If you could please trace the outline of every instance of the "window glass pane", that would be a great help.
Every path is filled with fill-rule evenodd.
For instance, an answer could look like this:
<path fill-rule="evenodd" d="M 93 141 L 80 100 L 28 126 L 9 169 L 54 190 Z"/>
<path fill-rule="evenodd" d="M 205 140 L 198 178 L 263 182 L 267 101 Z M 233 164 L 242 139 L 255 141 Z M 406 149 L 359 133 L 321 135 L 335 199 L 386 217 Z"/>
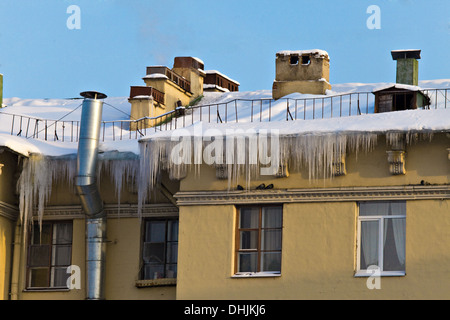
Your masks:
<path fill-rule="evenodd" d="M 52 287 L 67 287 L 67 279 L 68 279 L 70 275 L 66 272 L 67 270 L 67 268 L 66 267 L 62 268 L 53 268 L 52 271 Z"/>
<path fill-rule="evenodd" d="M 257 265 L 258 253 L 254 252 L 256 253 L 239 253 L 238 256 L 238 272 L 256 272 L 257 270 Z"/>
<path fill-rule="evenodd" d="M 146 242 L 164 242 L 165 240 L 165 221 L 150 221 L 146 223 Z"/>
<path fill-rule="evenodd" d="M 281 271 L 281 252 L 263 252 L 261 255 L 261 271 L 272 272 L 277 271 Z"/>
<path fill-rule="evenodd" d="M 374 265 L 378 266 L 378 255 L 379 233 L 379 221 L 361 221 L 361 233 L 360 256 L 360 270 L 366 270 L 370 266 Z"/>
<path fill-rule="evenodd" d="M 166 258 L 167 256 L 166 262 L 169 263 L 177 263 L 178 244 L 177 242 L 172 242 L 174 243 L 168 243 L 167 246 L 167 251 Z"/>
<path fill-rule="evenodd" d="M 144 268 L 144 279 L 156 279 L 163 278 L 164 276 L 164 265 L 160 264 L 161 265 L 145 265 Z"/>
<path fill-rule="evenodd" d="M 49 283 L 49 279 L 48 277 L 49 273 L 49 269 L 47 268 L 39 268 L 37 269 L 31 269 L 30 272 L 30 287 L 48 287 Z"/>
<path fill-rule="evenodd" d="M 282 226 L 282 207 L 263 207 L 262 216 L 262 227 L 265 228 L 281 228 Z"/>
<path fill-rule="evenodd" d="M 253 228 L 258 228 L 259 226 L 259 215 L 260 209 L 256 207 L 251 207 L 253 208 L 241 208 L 240 211 L 240 228 L 246 229 Z"/>
<path fill-rule="evenodd" d="M 164 263 L 164 243 L 144 243 L 144 247 L 143 256 L 144 262 L 149 263 Z"/>
<path fill-rule="evenodd" d="M 405 271 L 405 241 L 406 219 L 402 218 L 400 219 L 384 219 L 384 230 L 383 249 L 383 271 Z"/>
<path fill-rule="evenodd" d="M 55 245 L 57 246 L 53 246 L 53 265 L 58 266 L 69 266 L 71 263 L 71 246 L 69 245 Z"/>
<path fill-rule="evenodd" d="M 262 233 L 262 237 L 261 242 L 262 240 L 261 249 L 264 250 L 281 250 L 281 240 L 282 242 L 281 233 L 281 229 L 269 229 L 267 230 L 263 230 Z"/>
<path fill-rule="evenodd" d="M 32 267 L 45 266 L 49 266 L 50 262 L 50 246 L 48 245 L 34 245 L 29 247 L 29 266 Z"/>
<path fill-rule="evenodd" d="M 404 201 L 401 201 L 397 202 L 392 202 L 390 203 L 391 207 L 389 213 L 389 215 L 405 215 L 406 217 L 406 202 Z"/>
<path fill-rule="evenodd" d="M 177 265 L 175 264 L 168 264 L 166 267 L 166 278 L 176 278 L 177 276 Z"/>
<path fill-rule="evenodd" d="M 258 231 L 241 231 L 240 234 L 240 249 L 257 249 L 259 240 L 258 239 Z"/>
<path fill-rule="evenodd" d="M 406 215 L 406 201 L 384 202 L 360 202 L 360 216 L 373 216 L 380 215 L 384 216 L 389 215 Z"/>
<path fill-rule="evenodd" d="M 168 223 L 168 233 L 167 240 L 170 241 L 178 241 L 178 220 L 169 220 Z"/>
<path fill-rule="evenodd" d="M 49 223 L 43 223 L 42 226 L 42 232 L 40 232 L 40 228 L 39 224 L 34 225 L 33 228 L 32 240 L 32 244 L 50 244 L 51 242 L 51 224 Z"/>
<path fill-rule="evenodd" d="M 58 224 L 54 224 L 54 228 L 53 241 L 54 244 L 71 244 L 72 242 L 72 224 L 70 223 L 56 223 Z"/>

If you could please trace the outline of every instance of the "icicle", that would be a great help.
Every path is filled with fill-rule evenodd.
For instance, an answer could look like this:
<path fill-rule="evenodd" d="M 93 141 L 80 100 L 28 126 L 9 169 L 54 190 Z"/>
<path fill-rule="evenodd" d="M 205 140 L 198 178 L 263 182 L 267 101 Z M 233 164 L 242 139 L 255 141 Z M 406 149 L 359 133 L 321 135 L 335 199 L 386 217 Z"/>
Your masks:
<path fill-rule="evenodd" d="M 33 211 L 37 206 L 37 214 L 40 227 L 42 224 L 42 220 L 45 206 L 50 197 L 54 181 L 62 181 L 66 180 L 70 181 L 74 178 L 76 170 L 76 161 L 74 157 L 68 157 L 60 159 L 34 154 L 24 160 L 24 164 L 22 172 L 18 182 L 20 218 L 24 225 L 32 224 Z M 71 183 L 68 184 L 73 187 Z"/>
<path fill-rule="evenodd" d="M 98 173 L 105 171 L 108 173 L 112 180 L 115 187 L 115 192 L 117 199 L 118 209 L 118 213 L 120 216 L 120 211 L 122 188 L 125 185 L 131 187 L 135 185 L 139 175 L 139 160 L 136 155 L 127 153 L 120 156 L 119 154 L 114 152 L 112 156 L 109 154 L 103 154 L 99 162 L 99 166 Z"/>

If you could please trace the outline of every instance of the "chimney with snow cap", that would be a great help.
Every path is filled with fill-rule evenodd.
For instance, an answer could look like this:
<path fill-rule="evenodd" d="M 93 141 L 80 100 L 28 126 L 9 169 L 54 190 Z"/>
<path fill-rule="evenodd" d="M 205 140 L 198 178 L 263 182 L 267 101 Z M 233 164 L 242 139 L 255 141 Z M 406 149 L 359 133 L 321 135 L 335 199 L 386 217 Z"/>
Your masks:
<path fill-rule="evenodd" d="M 283 51 L 276 52 L 276 75 L 273 84 L 272 93 L 273 99 L 278 99 L 289 94 L 298 92 L 304 94 L 326 94 L 326 90 L 331 90 L 331 86 L 329 82 L 330 60 L 328 53 L 326 51 L 318 49 L 313 50 Z"/>
<path fill-rule="evenodd" d="M 420 57 L 421 50 L 415 49 L 408 49 L 406 50 L 395 50 L 391 51 L 392 58 L 397 61 L 396 83 L 409 85 L 418 86 L 418 59 L 422 58 Z"/>

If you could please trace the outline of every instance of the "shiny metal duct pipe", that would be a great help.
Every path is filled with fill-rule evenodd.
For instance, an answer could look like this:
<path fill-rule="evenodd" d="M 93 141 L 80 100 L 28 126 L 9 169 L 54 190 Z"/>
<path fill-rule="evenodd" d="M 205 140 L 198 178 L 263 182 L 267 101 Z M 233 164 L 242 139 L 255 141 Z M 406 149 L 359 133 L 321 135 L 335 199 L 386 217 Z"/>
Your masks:
<path fill-rule="evenodd" d="M 103 103 L 100 99 L 106 98 L 106 94 L 90 91 L 80 93 L 84 98 L 81 119 L 77 161 L 77 174 L 75 183 L 78 194 L 80 198 L 83 210 L 86 215 L 86 278 L 87 290 L 86 294 L 88 300 L 101 300 L 105 298 L 104 291 L 105 266 L 106 244 L 106 216 L 103 209 L 103 204 L 96 181 L 99 137 L 101 124 Z"/>

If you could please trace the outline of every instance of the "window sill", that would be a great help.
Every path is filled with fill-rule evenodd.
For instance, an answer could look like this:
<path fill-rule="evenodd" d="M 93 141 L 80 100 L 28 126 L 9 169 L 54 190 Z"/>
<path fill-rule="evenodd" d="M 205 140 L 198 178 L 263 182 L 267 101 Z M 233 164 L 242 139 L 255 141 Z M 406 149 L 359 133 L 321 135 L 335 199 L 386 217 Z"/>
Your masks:
<path fill-rule="evenodd" d="M 28 289 L 24 289 L 23 292 L 67 292 L 71 291 L 70 289 L 66 288 L 26 288 Z"/>
<path fill-rule="evenodd" d="M 237 273 L 231 276 L 231 278 L 259 278 L 276 277 L 280 277 L 281 275 L 281 273 L 277 273 L 273 272 L 274 273 L 268 272 L 249 272 L 247 273 Z"/>
<path fill-rule="evenodd" d="M 161 279 L 155 279 L 141 280 L 137 280 L 134 285 L 138 288 L 152 287 L 167 286 L 175 286 L 177 281 L 176 282 L 176 278 L 165 278 Z"/>
<path fill-rule="evenodd" d="M 377 273 L 378 272 L 366 271 L 357 271 L 354 275 L 354 277 L 378 277 L 376 276 L 385 277 L 402 277 L 406 276 L 406 272 L 402 271 L 396 271 L 398 272 L 393 271 Z"/>

